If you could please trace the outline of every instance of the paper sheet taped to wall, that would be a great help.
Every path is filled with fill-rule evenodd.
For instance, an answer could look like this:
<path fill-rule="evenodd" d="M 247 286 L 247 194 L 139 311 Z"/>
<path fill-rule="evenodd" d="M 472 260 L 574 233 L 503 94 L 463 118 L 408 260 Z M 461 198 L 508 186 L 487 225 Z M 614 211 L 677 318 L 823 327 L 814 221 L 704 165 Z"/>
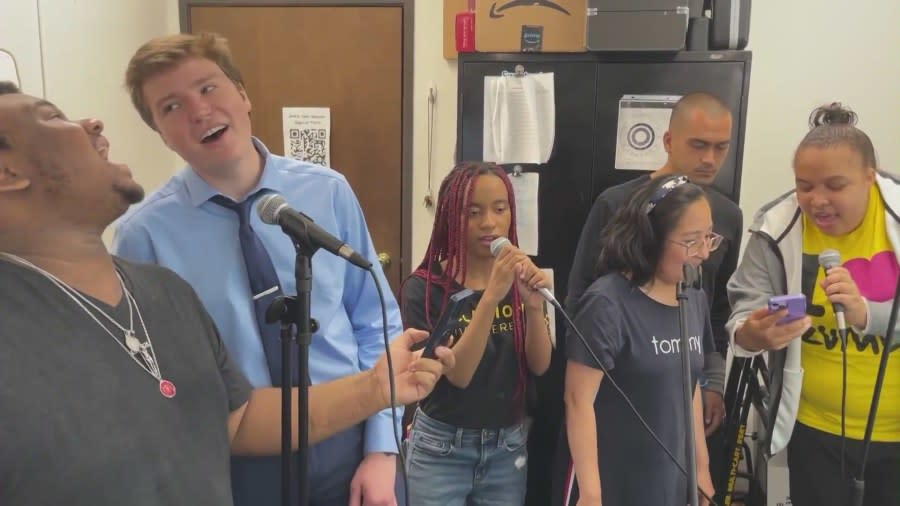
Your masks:
<path fill-rule="evenodd" d="M 304 161 L 324 166 L 330 167 L 330 109 L 326 107 L 282 107 L 283 122 L 284 152 L 285 157 Z"/>
<path fill-rule="evenodd" d="M 637 170 L 652 171 L 658 169 L 666 162 L 667 156 L 663 144 L 663 136 L 667 130 L 672 108 L 681 97 L 676 95 L 623 95 L 619 102 L 615 164 L 615 168 L 621 170 Z"/>

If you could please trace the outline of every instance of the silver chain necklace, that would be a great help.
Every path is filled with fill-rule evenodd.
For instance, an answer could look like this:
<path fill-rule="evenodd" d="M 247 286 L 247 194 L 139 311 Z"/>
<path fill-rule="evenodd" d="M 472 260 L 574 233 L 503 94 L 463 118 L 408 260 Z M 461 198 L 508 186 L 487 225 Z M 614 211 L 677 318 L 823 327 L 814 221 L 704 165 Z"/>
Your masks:
<path fill-rule="evenodd" d="M 0 252 L 3 257 L 40 273 L 55 285 L 70 298 L 108 334 L 142 369 L 158 381 L 160 394 L 167 398 L 173 398 L 176 393 L 175 385 L 171 381 L 163 379 L 150 336 L 136 300 L 127 288 L 117 268 L 116 275 L 128 306 L 129 316 L 129 328 L 123 326 L 84 295 L 68 285 L 57 277 L 25 259 L 6 252 Z M 91 308 L 110 322 L 123 333 L 123 340 L 118 339 L 115 335 L 87 306 Z M 138 339 L 134 330 L 134 315 L 135 311 L 147 340 L 143 343 Z"/>

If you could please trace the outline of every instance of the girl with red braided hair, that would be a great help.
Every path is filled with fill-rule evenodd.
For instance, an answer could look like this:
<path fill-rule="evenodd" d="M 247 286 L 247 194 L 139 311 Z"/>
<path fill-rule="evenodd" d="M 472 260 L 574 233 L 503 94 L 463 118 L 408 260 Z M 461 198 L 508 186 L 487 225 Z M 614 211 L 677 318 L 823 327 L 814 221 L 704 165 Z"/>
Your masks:
<path fill-rule="evenodd" d="M 542 296 L 536 290 L 548 285 L 546 277 L 517 246 L 514 197 L 509 179 L 501 167 L 488 163 L 466 162 L 455 167 L 441 184 L 431 239 L 424 260 L 404 284 L 401 295 L 401 307 L 405 327 L 430 329 L 448 305 L 449 296 L 466 288 L 476 292 L 472 302 L 462 313 L 453 348 L 457 362 L 416 410 L 406 445 L 406 462 L 409 485 L 409 503 L 418 506 L 460 506 L 472 504 L 523 504 L 526 487 L 527 462 L 525 414 L 527 374 L 543 375 L 550 363 L 551 345 Z M 490 245 L 496 238 L 506 236 L 510 242 L 493 257 Z"/>

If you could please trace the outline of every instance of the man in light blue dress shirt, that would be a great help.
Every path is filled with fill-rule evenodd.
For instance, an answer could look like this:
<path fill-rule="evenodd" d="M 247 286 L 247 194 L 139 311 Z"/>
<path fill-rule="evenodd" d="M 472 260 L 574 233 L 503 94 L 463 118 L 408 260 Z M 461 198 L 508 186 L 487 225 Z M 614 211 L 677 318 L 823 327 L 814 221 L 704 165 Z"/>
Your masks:
<path fill-rule="evenodd" d="M 174 270 L 194 287 L 219 329 L 229 352 L 255 387 L 272 384 L 254 312 L 253 298 L 238 236 L 238 216 L 232 211 L 209 200 L 220 194 L 238 203 L 271 190 L 282 194 L 290 206 L 301 211 L 376 265 L 376 254 L 359 203 L 344 177 L 331 169 L 274 155 L 252 135 L 249 116 L 251 104 L 223 38 L 210 35 L 174 35 L 151 40 L 133 55 L 125 78 L 136 109 L 167 145 L 189 164 L 117 223 L 113 251 L 126 259 L 160 264 Z M 384 349 L 381 309 L 376 287 L 368 273 L 325 251 L 311 257 L 313 277 L 311 312 L 319 324 L 309 350 L 310 380 L 316 384 L 371 368 Z M 310 448 L 310 504 L 397 505 L 395 491 L 396 449 L 391 411 L 385 410 L 358 426 Z M 262 458 L 232 462 L 232 483 L 236 506 L 278 506 L 280 494 L 279 458 Z M 272 260 L 284 294 L 296 294 L 295 253 L 291 240 L 277 227 L 263 224 L 254 211 L 249 221 Z M 402 332 L 398 305 L 389 290 L 385 289 L 389 337 Z M 375 268 L 382 287 L 388 286 L 382 272 Z"/>

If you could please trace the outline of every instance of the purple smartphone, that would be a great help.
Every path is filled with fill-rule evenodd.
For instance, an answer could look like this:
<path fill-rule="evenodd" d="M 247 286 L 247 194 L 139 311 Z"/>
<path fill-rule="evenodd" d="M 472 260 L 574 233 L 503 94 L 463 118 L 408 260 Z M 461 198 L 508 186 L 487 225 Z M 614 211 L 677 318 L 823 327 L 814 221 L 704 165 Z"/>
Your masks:
<path fill-rule="evenodd" d="M 806 314 L 806 306 L 807 308 L 806 296 L 802 294 L 792 294 L 772 297 L 768 300 L 768 307 L 770 312 L 775 312 L 787 308 L 788 314 L 777 322 L 778 325 L 788 323 L 803 318 Z"/>

